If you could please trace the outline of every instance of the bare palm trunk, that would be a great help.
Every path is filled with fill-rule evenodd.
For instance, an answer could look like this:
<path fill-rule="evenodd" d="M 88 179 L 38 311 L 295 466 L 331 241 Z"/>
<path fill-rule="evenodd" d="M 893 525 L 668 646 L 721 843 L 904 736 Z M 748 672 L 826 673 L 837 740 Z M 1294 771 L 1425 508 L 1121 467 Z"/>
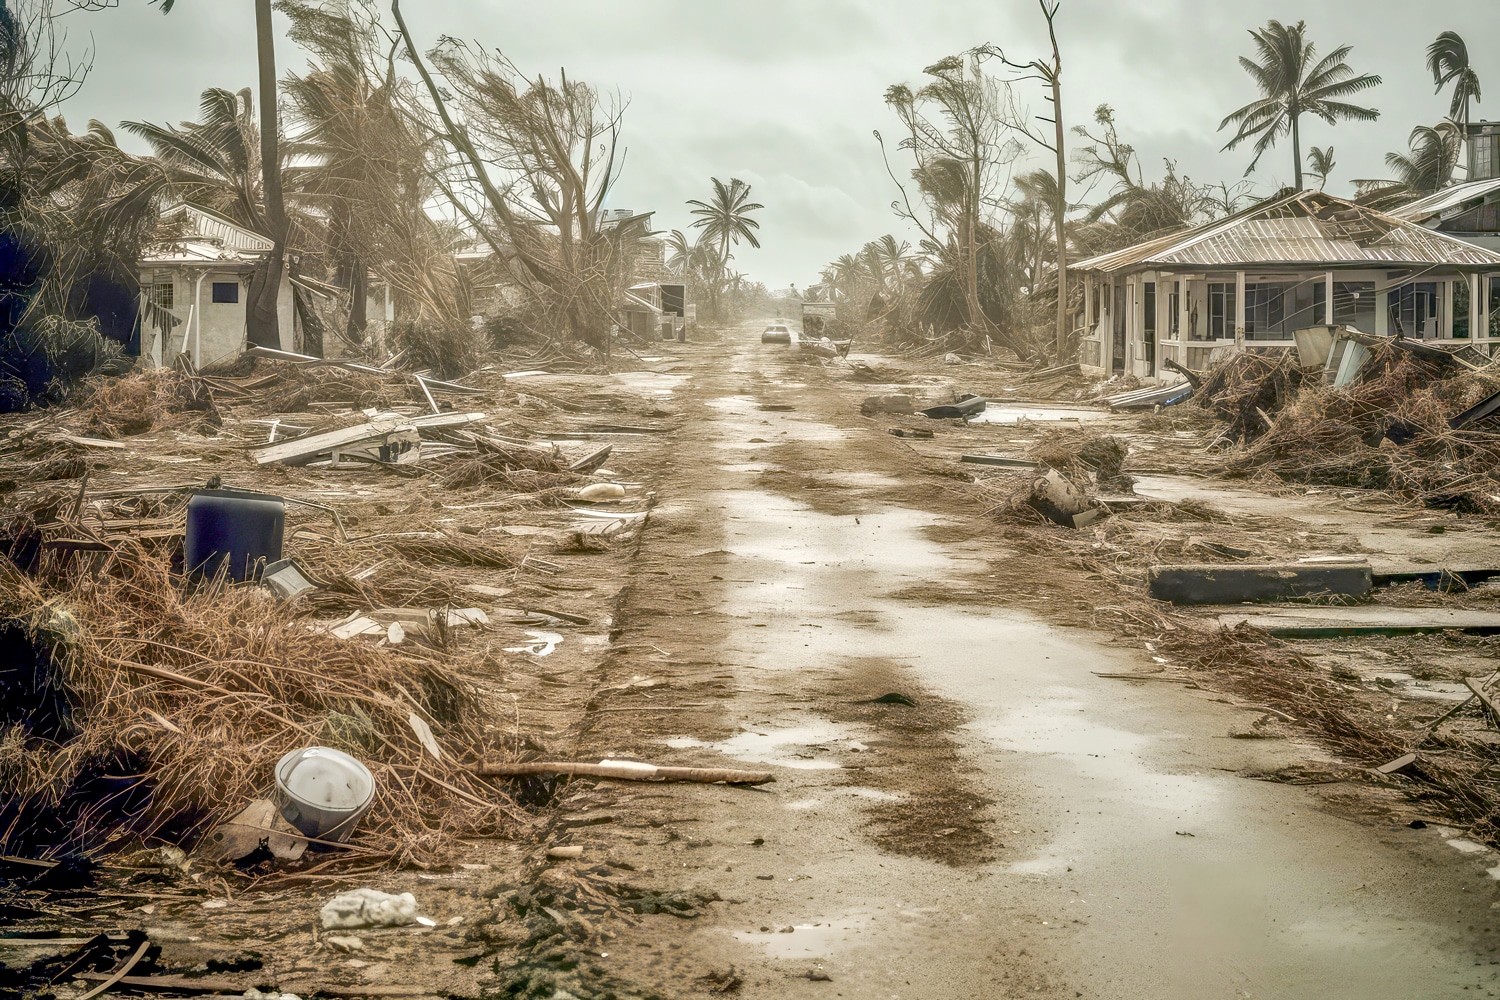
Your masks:
<path fill-rule="evenodd" d="M 279 160 L 279 129 L 274 41 L 271 0 L 255 0 L 259 72 L 262 187 L 265 215 L 274 248 L 252 278 L 247 315 L 247 339 L 251 344 L 275 348 L 281 347 L 278 317 L 278 303 L 285 263 L 286 226 Z"/>
<path fill-rule="evenodd" d="M 1055 134 L 1055 148 L 1057 164 L 1057 199 L 1053 213 L 1056 244 L 1057 276 L 1056 352 L 1059 364 L 1066 363 L 1069 347 L 1069 332 L 1067 318 L 1067 252 L 1065 234 L 1066 197 L 1067 183 L 1064 122 L 1061 101 L 1060 75 L 1062 70 L 1060 53 L 1052 15 L 1047 18 L 1053 53 L 1053 67 L 1050 76 Z"/>
<path fill-rule="evenodd" d="M 1295 170 L 1295 188 L 1299 193 L 1304 189 L 1304 183 L 1300 145 L 1299 111 L 1294 107 L 1291 113 L 1291 128 L 1293 143 Z"/>

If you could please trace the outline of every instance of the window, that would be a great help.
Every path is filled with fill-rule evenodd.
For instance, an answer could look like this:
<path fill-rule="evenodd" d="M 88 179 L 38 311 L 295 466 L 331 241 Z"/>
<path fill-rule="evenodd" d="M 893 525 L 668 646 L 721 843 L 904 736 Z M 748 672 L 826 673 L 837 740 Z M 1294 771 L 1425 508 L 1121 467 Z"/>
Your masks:
<path fill-rule="evenodd" d="M 1246 299 L 1245 314 L 1246 339 L 1280 339 L 1285 316 L 1284 299 L 1288 286 L 1277 283 L 1253 283 L 1246 285 L 1245 293 Z"/>
<path fill-rule="evenodd" d="M 1232 283 L 1208 283 L 1209 308 L 1208 325 L 1208 339 L 1235 339 L 1236 300 L 1236 285 Z"/>
<path fill-rule="evenodd" d="M 1169 306 L 1168 328 L 1173 339 L 1177 338 L 1180 334 L 1180 297 L 1181 281 L 1173 281 L 1172 290 L 1169 296 Z"/>
<path fill-rule="evenodd" d="M 1437 282 L 1417 282 L 1404 285 L 1390 291 L 1388 295 L 1389 322 L 1391 332 L 1411 339 L 1436 339 L 1440 334 L 1441 302 Z"/>
<path fill-rule="evenodd" d="M 1334 302 L 1333 319 L 1335 324 L 1351 327 L 1361 332 L 1369 334 L 1374 332 L 1375 304 L 1374 282 L 1336 282 L 1334 288 Z"/>
<path fill-rule="evenodd" d="M 147 286 L 148 294 L 148 301 L 155 307 L 169 311 L 174 310 L 174 284 L 171 280 L 163 282 L 157 282 Z"/>
<path fill-rule="evenodd" d="M 1472 168 L 1468 179 L 1474 180 L 1487 179 L 1500 176 L 1500 133 L 1471 135 L 1470 140 L 1472 148 Z"/>
<path fill-rule="evenodd" d="M 1488 327 L 1490 337 L 1500 337 L 1500 275 L 1490 275 L 1482 280 L 1488 285 L 1487 303 Z"/>
<path fill-rule="evenodd" d="M 240 283 L 236 281 L 231 282 L 212 282 L 212 302 L 232 304 L 239 302 Z"/>

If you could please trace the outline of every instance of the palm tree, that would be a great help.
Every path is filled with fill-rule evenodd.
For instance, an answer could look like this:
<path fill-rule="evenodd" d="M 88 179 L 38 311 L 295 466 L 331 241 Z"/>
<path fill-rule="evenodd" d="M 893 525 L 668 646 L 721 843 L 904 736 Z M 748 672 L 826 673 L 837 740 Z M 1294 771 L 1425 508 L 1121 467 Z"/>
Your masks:
<path fill-rule="evenodd" d="M 263 198 L 266 233 L 273 241 L 274 247 L 263 272 L 258 270 L 252 282 L 247 318 L 247 338 L 256 345 L 280 347 L 277 310 L 277 303 L 285 259 L 286 221 L 280 171 L 279 132 L 274 37 L 272 21 L 272 0 L 254 0 L 260 99 L 260 154 L 263 182 Z M 171 13 L 176 0 L 149 0 L 159 6 L 164 14 Z"/>
<path fill-rule="evenodd" d="M 1455 31 L 1443 31 L 1427 48 L 1427 66 L 1434 78 L 1436 93 L 1452 82 L 1454 88 L 1448 117 L 1464 127 L 1470 123 L 1470 101 L 1479 102 L 1481 98 L 1480 80 L 1470 64 L 1466 43 Z"/>
<path fill-rule="evenodd" d="M 701 217 L 691 227 L 704 229 L 703 238 L 711 244 L 718 244 L 717 273 L 711 292 L 715 316 L 719 314 L 720 289 L 730 255 L 730 247 L 739 243 L 742 239 L 757 249 L 760 245 L 754 231 L 759 228 L 759 222 L 750 217 L 750 213 L 765 208 L 761 204 L 749 202 L 751 186 L 734 177 L 727 186 L 717 178 L 711 178 L 715 190 L 709 202 L 692 199 L 686 203 L 694 207 L 691 214 Z"/>
<path fill-rule="evenodd" d="M 691 214 L 701 217 L 691 225 L 704 229 L 704 237 L 719 246 L 720 260 L 728 262 L 730 244 L 738 244 L 742 239 L 757 249 L 760 245 L 754 233 L 759 227 L 759 222 L 750 217 L 749 213 L 765 208 L 762 204 L 748 202 L 751 186 L 734 177 L 727 186 L 717 178 L 712 178 L 714 192 L 711 201 L 689 200 L 687 204 L 694 206 Z"/>
<path fill-rule="evenodd" d="M 1300 117 L 1309 113 L 1332 125 L 1341 120 L 1373 121 L 1380 115 L 1377 110 L 1346 103 L 1343 99 L 1379 85 L 1382 77 L 1370 73 L 1356 76 L 1345 60 L 1352 46 L 1341 46 L 1316 62 L 1316 47 L 1305 35 L 1305 21 L 1288 27 L 1272 19 L 1263 30 L 1251 30 L 1261 61 L 1240 57 L 1240 64 L 1255 82 L 1263 96 L 1228 115 L 1219 126 L 1220 131 L 1234 123 L 1238 132 L 1222 149 L 1230 150 L 1252 136 L 1259 136 L 1254 145 L 1255 156 L 1245 174 L 1252 172 L 1261 157 L 1282 135 L 1291 134 L 1297 191 L 1303 190 L 1303 163 L 1300 139 Z"/>
<path fill-rule="evenodd" d="M 1333 146 L 1330 145 L 1324 149 L 1313 146 L 1308 155 L 1308 162 L 1309 172 L 1318 178 L 1320 192 L 1324 188 L 1328 176 L 1336 165 Z"/>
<path fill-rule="evenodd" d="M 248 87 L 236 93 L 212 87 L 200 95 L 200 122 L 183 122 L 176 128 L 145 122 L 122 122 L 122 129 L 147 141 L 165 169 L 174 188 L 187 201 L 218 212 L 251 231 L 268 232 L 262 205 L 259 139 L 252 93 Z"/>
<path fill-rule="evenodd" d="M 1409 134 L 1409 152 L 1405 154 L 1392 152 L 1386 155 L 1386 164 L 1394 173 L 1396 182 L 1412 194 L 1425 194 L 1434 192 L 1449 183 L 1457 166 L 1462 145 L 1462 132 L 1455 122 L 1445 121 L 1435 126 L 1418 126 Z"/>

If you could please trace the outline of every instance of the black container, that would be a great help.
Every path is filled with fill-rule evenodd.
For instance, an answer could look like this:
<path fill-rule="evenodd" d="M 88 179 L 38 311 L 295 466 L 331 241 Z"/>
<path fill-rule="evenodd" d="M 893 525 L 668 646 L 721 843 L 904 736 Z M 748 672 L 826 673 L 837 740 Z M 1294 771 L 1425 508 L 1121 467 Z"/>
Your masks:
<path fill-rule="evenodd" d="M 188 503 L 184 557 L 184 569 L 190 578 L 212 577 L 227 565 L 226 577 L 235 582 L 258 579 L 264 566 L 282 558 L 285 512 L 284 502 L 279 497 L 246 491 L 224 489 L 199 491 Z"/>

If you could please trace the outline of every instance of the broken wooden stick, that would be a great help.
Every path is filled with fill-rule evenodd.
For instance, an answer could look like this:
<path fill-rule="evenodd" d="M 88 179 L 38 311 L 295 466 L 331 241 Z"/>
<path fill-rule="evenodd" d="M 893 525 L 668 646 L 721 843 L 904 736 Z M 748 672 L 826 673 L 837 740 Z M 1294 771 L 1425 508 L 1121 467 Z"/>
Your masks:
<path fill-rule="evenodd" d="M 534 775 L 558 775 L 611 778 L 622 780 L 706 783 L 723 783 L 735 785 L 757 785 L 775 781 L 774 776 L 769 772 L 711 768 L 658 766 L 634 761 L 605 760 L 597 764 L 573 762 L 537 762 L 481 765 L 474 772 L 482 777 L 512 777 Z"/>

